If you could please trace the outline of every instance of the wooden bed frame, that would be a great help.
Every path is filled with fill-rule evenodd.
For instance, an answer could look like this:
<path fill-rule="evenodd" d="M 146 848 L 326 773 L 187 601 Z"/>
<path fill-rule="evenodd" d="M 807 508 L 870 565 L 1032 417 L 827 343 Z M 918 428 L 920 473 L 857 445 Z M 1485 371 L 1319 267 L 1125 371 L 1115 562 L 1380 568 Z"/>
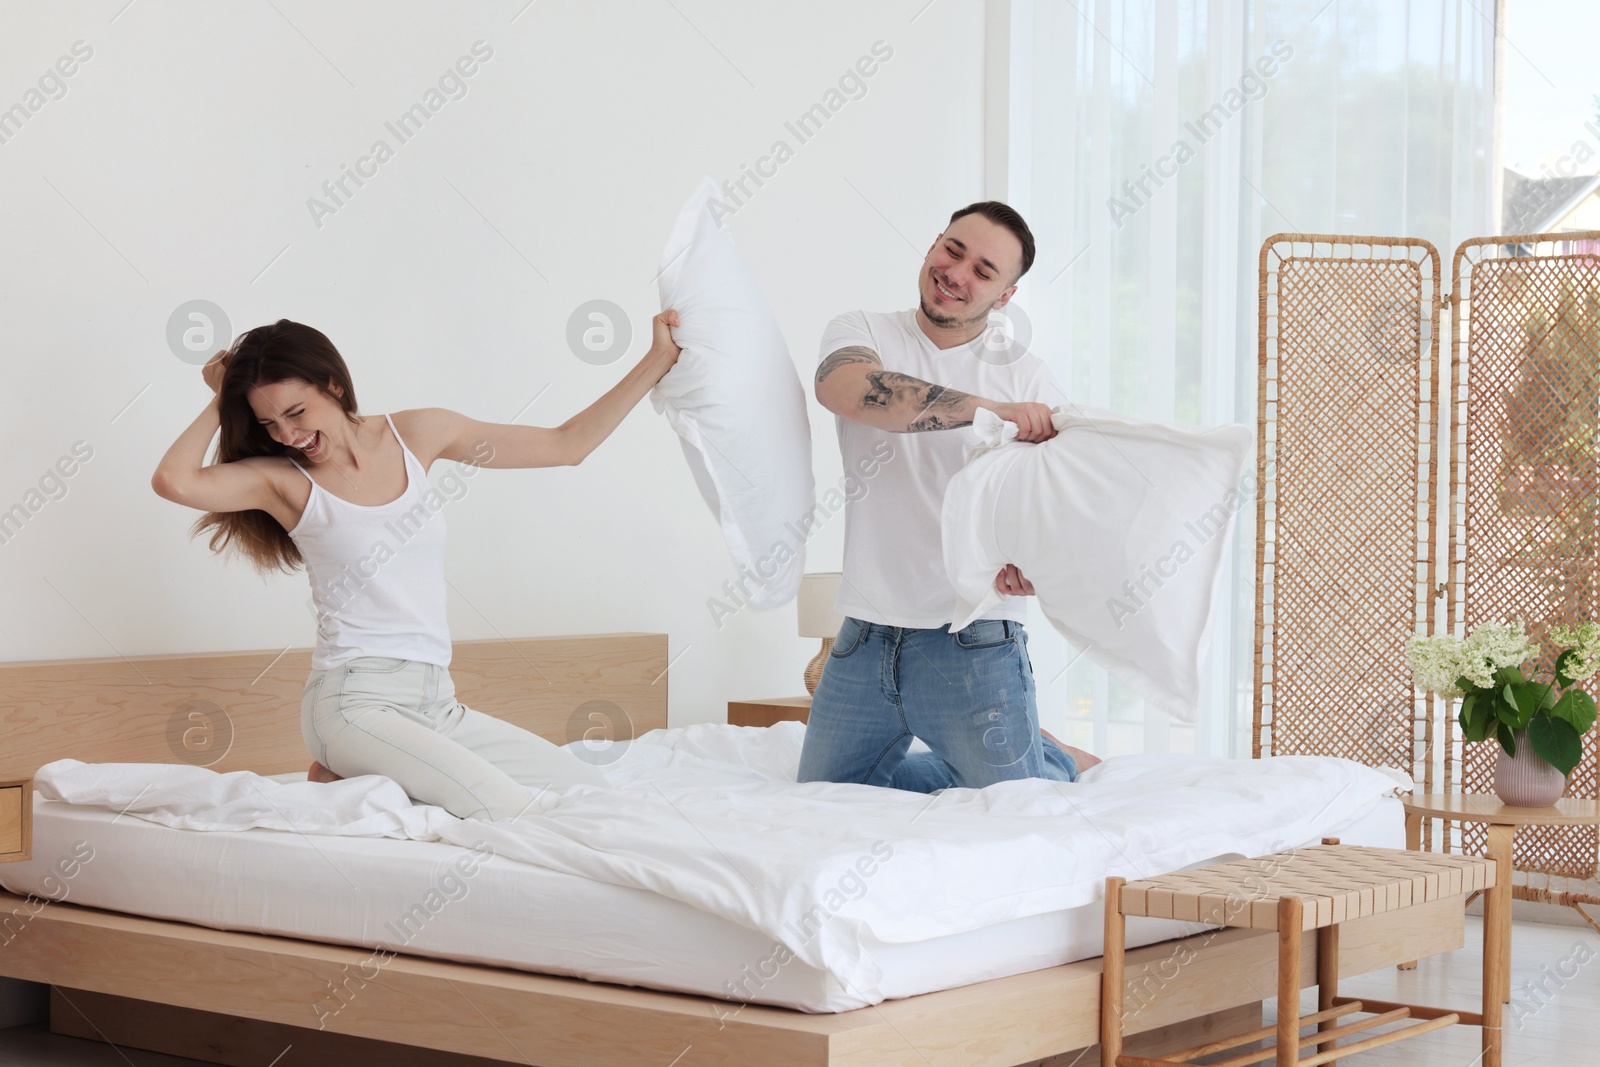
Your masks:
<path fill-rule="evenodd" d="M 1098 958 L 828 1016 L 404 955 L 393 957 L 321 1031 L 308 1028 L 312 994 L 345 982 L 371 958 L 366 949 L 208 928 L 55 902 L 40 908 L 0 891 L 0 918 L 22 907 L 33 916 L 0 944 L 0 975 L 51 984 L 53 1030 L 219 1062 L 268 1066 L 292 1044 L 289 1064 L 530 1064 L 539 1067 L 703 1067 L 885 1067 L 1006 1067 L 1039 1063 L 1066 1067 L 1097 1041 L 1102 977 Z M 53 759 L 198 763 L 218 769 L 280 773 L 308 766 L 297 713 L 310 650 L 0 664 L 0 778 L 25 777 Z M 451 671 L 463 700 L 564 744 L 594 730 L 617 740 L 666 725 L 667 643 L 665 635 L 619 634 L 458 642 Z M 1149 946 L 1127 954 L 1125 1000 L 1146 1005 L 1128 1019 L 1129 1051 L 1150 1055 L 1258 1022 L 1262 992 L 1276 987 L 1275 937 L 1237 928 Z M 1348 923 L 1341 931 L 1340 974 L 1355 975 L 1461 946 L 1464 908 L 1459 899 Z M 1304 943 L 1302 986 L 1314 983 L 1317 963 L 1314 937 Z"/>

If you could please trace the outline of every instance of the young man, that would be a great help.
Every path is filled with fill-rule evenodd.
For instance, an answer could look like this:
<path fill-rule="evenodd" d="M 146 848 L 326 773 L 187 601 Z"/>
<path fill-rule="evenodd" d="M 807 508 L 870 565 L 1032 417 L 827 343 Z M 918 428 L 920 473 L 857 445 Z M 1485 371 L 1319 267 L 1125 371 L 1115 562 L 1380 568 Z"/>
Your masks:
<path fill-rule="evenodd" d="M 834 319 L 824 333 L 814 395 L 835 416 L 846 471 L 893 436 L 894 459 L 881 465 L 865 495 L 847 502 L 843 579 L 836 609 L 846 617 L 813 699 L 798 780 L 856 782 L 927 792 L 1032 777 L 1071 781 L 1096 758 L 1041 737 L 1023 620 L 1032 585 L 1010 564 L 995 579 L 1004 600 L 988 614 L 955 633 L 949 629 L 955 596 L 943 568 L 940 514 L 945 487 L 962 465 L 971 435 L 950 431 L 971 425 L 980 406 L 1018 425 L 1018 440 L 1040 442 L 1055 436 L 1051 407 L 1064 401 L 1042 361 L 1015 345 L 1000 351 L 983 347 L 990 310 L 1005 307 L 1034 258 L 1034 240 L 1022 216 L 1003 203 L 986 200 L 956 211 L 920 265 L 918 308 L 892 313 L 851 312 Z M 913 736 L 932 750 L 907 758 Z"/>

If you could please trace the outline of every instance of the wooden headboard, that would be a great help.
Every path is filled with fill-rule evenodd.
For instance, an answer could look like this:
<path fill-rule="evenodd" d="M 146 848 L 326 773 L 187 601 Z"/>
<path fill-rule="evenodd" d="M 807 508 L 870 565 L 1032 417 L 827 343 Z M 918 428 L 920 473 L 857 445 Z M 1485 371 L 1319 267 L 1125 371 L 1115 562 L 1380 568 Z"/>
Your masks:
<path fill-rule="evenodd" d="M 304 770 L 310 762 L 300 728 L 300 698 L 310 667 L 311 649 L 28 662 L 0 664 L 0 779 L 29 776 L 42 764 L 67 757 L 92 762 L 184 762 L 221 771 L 250 770 L 265 774 Z M 663 634 L 624 634 L 457 641 L 450 669 L 459 700 L 562 744 L 587 737 L 621 740 L 667 725 L 667 637 Z"/>

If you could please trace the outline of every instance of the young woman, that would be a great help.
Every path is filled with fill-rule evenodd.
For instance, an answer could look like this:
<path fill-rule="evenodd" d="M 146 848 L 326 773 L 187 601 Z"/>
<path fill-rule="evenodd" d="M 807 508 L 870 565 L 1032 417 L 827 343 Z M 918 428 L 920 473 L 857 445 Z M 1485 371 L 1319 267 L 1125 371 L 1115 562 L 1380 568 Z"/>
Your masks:
<path fill-rule="evenodd" d="M 307 568 L 318 621 L 312 668 L 302 699 L 302 727 L 316 780 L 377 773 L 395 780 L 417 801 L 440 805 L 460 817 L 507 819 L 537 808 L 537 790 L 574 783 L 604 784 L 604 775 L 562 747 L 458 702 L 448 670 L 452 649 L 446 623 L 443 498 L 424 480 L 431 463 L 440 458 L 480 467 L 517 468 L 577 465 L 604 440 L 679 357 L 669 329 L 679 323 L 675 311 L 654 318 L 651 347 L 635 368 L 598 400 L 557 428 L 483 423 L 444 408 L 419 408 L 376 417 L 359 414 L 350 373 L 332 342 L 314 328 L 285 319 L 251 330 L 202 368 L 214 398 L 166 452 L 151 481 L 165 499 L 206 511 L 194 531 L 211 529 L 211 550 L 237 549 L 263 570 Z M 220 427 L 217 461 L 207 466 L 204 452 Z"/>

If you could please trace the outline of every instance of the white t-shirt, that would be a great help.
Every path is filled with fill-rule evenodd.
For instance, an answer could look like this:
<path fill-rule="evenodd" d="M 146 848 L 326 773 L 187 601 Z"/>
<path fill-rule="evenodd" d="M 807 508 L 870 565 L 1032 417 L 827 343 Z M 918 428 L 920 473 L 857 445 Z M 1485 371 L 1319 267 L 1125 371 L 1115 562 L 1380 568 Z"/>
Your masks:
<path fill-rule="evenodd" d="M 951 623 L 957 596 L 944 571 L 941 538 L 941 510 L 946 486 L 963 465 L 965 454 L 977 441 L 971 428 L 893 433 L 840 417 L 835 417 L 846 476 L 857 476 L 865 490 L 847 495 L 843 579 L 835 610 L 847 616 L 878 624 L 936 629 Z M 823 332 L 819 361 L 844 347 L 863 346 L 876 352 L 884 368 L 994 401 L 1044 403 L 1056 408 L 1066 401 L 1042 360 L 1018 347 L 1006 351 L 982 336 L 968 345 L 940 350 L 917 325 L 915 309 L 885 313 L 855 311 L 834 318 Z M 1023 597 L 1008 597 L 981 618 L 1025 621 L 1027 606 Z"/>

